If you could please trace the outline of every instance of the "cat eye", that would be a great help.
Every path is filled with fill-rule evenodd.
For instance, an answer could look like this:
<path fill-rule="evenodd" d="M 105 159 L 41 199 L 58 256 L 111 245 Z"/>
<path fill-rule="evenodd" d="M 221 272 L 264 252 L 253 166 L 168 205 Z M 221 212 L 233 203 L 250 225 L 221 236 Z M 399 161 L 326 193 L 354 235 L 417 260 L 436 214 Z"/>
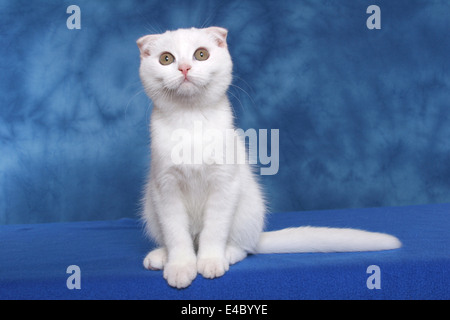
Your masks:
<path fill-rule="evenodd" d="M 174 62 L 175 58 L 174 57 L 171 53 L 167 52 L 165 52 L 161 54 L 159 61 L 162 65 L 169 65 Z"/>
<path fill-rule="evenodd" d="M 201 61 L 207 60 L 209 58 L 209 54 L 208 50 L 204 49 L 205 48 L 200 48 L 195 51 L 194 56 L 196 60 Z"/>

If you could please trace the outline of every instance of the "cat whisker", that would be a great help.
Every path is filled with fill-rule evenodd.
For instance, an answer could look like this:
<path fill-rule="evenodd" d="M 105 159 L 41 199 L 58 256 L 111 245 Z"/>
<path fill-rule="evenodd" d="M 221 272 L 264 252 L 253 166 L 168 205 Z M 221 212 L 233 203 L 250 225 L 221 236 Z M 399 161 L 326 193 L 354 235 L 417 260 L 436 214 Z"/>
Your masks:
<path fill-rule="evenodd" d="M 146 31 L 147 29 L 150 33 L 151 34 L 158 34 L 163 33 L 162 28 L 153 26 L 153 25 L 148 22 L 147 23 L 148 27 L 146 27 Z"/>
<path fill-rule="evenodd" d="M 143 89 L 141 89 L 130 98 L 125 108 L 124 114 L 125 116 L 127 115 L 127 111 L 130 104 L 134 98 L 140 94 L 145 92 L 145 90 Z"/>
<path fill-rule="evenodd" d="M 147 107 L 145 114 L 146 122 L 147 122 L 147 126 L 151 125 L 150 124 L 150 117 L 151 107 L 153 107 L 153 102 L 151 99 Z"/>
<path fill-rule="evenodd" d="M 239 98 L 233 93 L 229 90 L 226 91 L 235 98 L 239 103 L 239 106 L 240 104 L 242 110 L 244 111 L 245 107 L 244 109 L 244 106 Z M 233 116 L 236 117 L 236 115 L 232 104 L 232 108 Z"/>
<path fill-rule="evenodd" d="M 241 77 L 237 76 L 239 75 L 233 74 L 233 78 L 239 80 L 239 81 L 244 83 L 250 91 L 252 91 L 253 94 L 253 90 L 252 88 L 246 80 Z M 247 92 L 240 87 L 238 88 L 244 91 L 244 92 L 248 94 Z"/>
<path fill-rule="evenodd" d="M 251 102 L 254 107 L 256 106 L 256 104 L 254 100 L 250 94 L 245 90 L 241 87 L 237 85 L 231 84 L 230 87 L 238 89 L 244 93 L 249 98 Z M 233 96 L 241 102 L 240 99 L 238 99 L 237 95 L 232 94 L 234 95 Z M 232 91 L 228 90 L 229 93 L 232 93 L 230 92 Z"/>
<path fill-rule="evenodd" d="M 210 25 L 211 23 L 212 20 L 213 22 L 215 15 L 216 14 L 212 14 L 210 15 L 206 18 L 204 22 L 201 26 L 201 28 L 204 28 Z"/>

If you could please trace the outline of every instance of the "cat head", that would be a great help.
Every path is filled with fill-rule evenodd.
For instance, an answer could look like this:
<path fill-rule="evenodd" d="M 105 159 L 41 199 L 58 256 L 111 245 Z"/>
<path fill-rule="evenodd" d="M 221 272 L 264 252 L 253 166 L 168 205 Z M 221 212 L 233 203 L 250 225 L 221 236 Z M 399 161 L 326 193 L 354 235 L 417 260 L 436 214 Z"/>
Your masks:
<path fill-rule="evenodd" d="M 179 29 L 175 31 L 168 31 L 162 34 L 147 35 L 137 40 L 141 59 L 140 76 L 145 89 L 150 98 L 155 102 L 191 102 L 195 101 L 212 102 L 216 99 L 222 98 L 231 83 L 232 63 L 226 42 L 227 30 L 219 27 L 211 27 L 203 29 Z"/>

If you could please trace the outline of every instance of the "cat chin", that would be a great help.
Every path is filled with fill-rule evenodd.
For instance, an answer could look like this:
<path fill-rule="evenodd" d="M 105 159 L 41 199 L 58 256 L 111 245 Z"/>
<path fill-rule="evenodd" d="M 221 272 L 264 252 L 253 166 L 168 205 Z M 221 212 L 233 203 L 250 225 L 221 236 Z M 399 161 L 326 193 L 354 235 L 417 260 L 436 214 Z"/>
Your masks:
<path fill-rule="evenodd" d="M 186 82 L 181 83 L 179 87 L 175 90 L 176 94 L 182 98 L 185 98 L 194 97 L 200 94 L 201 93 L 199 87 L 189 81 L 184 81 Z"/>

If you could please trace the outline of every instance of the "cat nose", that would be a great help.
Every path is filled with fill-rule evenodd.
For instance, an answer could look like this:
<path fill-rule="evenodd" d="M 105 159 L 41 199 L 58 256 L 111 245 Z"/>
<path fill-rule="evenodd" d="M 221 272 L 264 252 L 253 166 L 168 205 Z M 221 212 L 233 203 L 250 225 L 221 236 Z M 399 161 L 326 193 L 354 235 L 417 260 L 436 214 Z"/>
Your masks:
<path fill-rule="evenodd" d="M 179 65 L 178 69 L 182 72 L 184 76 L 186 76 L 188 72 L 191 68 L 192 67 L 188 64 L 183 64 Z"/>

